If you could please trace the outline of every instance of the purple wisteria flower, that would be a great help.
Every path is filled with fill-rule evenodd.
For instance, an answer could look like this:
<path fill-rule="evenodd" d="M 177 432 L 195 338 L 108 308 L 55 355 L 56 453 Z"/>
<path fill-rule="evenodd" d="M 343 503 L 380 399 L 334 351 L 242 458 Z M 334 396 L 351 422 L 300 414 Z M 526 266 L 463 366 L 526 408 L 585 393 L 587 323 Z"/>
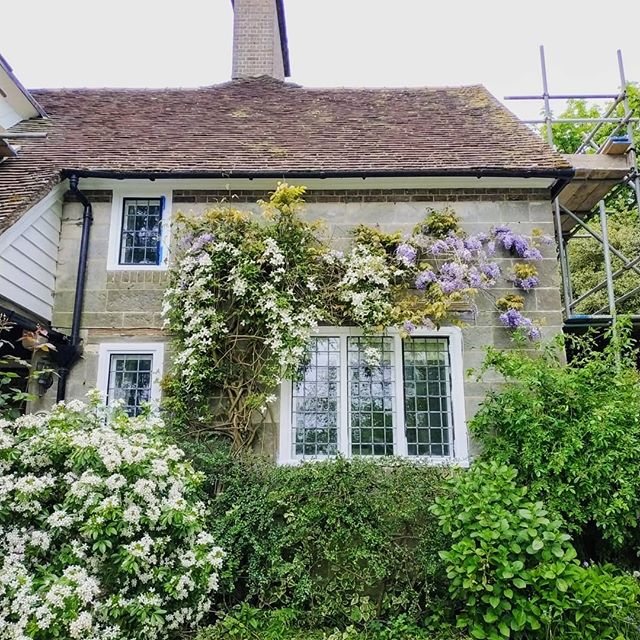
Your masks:
<path fill-rule="evenodd" d="M 499 316 L 500 320 L 504 326 L 513 329 L 522 329 L 530 340 L 535 340 L 540 338 L 541 334 L 540 329 L 534 325 L 531 319 L 527 318 L 519 311 L 515 309 L 510 309 Z"/>
<path fill-rule="evenodd" d="M 498 226 L 493 228 L 493 234 L 497 241 L 508 251 L 522 258 L 533 260 L 541 260 L 543 257 L 540 251 L 535 247 L 530 245 L 528 240 L 524 237 L 518 234 L 513 233 L 509 227 L 503 226 Z"/>
<path fill-rule="evenodd" d="M 524 278 L 513 277 L 514 285 L 523 290 L 528 291 L 538 286 L 539 284 L 539 279 L 536 275 L 532 275 Z"/>
<path fill-rule="evenodd" d="M 530 247 L 523 252 L 522 257 L 529 260 L 538 261 L 543 259 L 541 252 L 536 247 Z"/>
<path fill-rule="evenodd" d="M 411 266 L 415 265 L 417 254 L 417 250 L 412 246 L 406 243 L 401 243 L 397 248 L 395 252 L 396 258 L 406 266 Z"/>
<path fill-rule="evenodd" d="M 423 291 L 426 289 L 427 285 L 436 281 L 436 274 L 430 270 L 426 270 L 417 275 L 415 283 L 416 288 Z"/>
<path fill-rule="evenodd" d="M 486 263 L 481 265 L 481 269 L 483 274 L 491 281 L 496 281 L 500 277 L 501 273 L 500 268 L 498 264 L 494 262 Z"/>
<path fill-rule="evenodd" d="M 215 238 L 214 234 L 209 233 L 205 233 L 196 238 L 191 247 L 193 252 L 197 252 L 201 250 L 205 245 L 211 243 Z"/>
<path fill-rule="evenodd" d="M 438 279 L 438 283 L 444 293 L 450 293 L 468 288 L 469 285 L 465 278 L 466 275 L 464 266 L 454 262 L 443 263 L 439 270 Z"/>
<path fill-rule="evenodd" d="M 405 321 L 403 325 L 403 328 L 406 333 L 410 335 L 416 330 L 416 328 L 415 324 L 409 321 Z"/>
<path fill-rule="evenodd" d="M 484 283 L 481 271 L 476 267 L 470 267 L 467 274 L 469 285 L 473 288 L 477 289 L 484 288 Z"/>
<path fill-rule="evenodd" d="M 514 329 L 525 328 L 531 324 L 531 320 L 527 318 L 519 311 L 515 309 L 510 309 L 500 315 L 500 320 L 504 326 Z"/>
<path fill-rule="evenodd" d="M 449 251 L 450 247 L 445 240 L 439 239 L 434 242 L 428 249 L 433 255 L 438 255 Z"/>
<path fill-rule="evenodd" d="M 464 240 L 464 245 L 467 250 L 472 251 L 479 252 L 482 248 L 483 240 L 480 233 L 479 235 L 470 236 Z"/>

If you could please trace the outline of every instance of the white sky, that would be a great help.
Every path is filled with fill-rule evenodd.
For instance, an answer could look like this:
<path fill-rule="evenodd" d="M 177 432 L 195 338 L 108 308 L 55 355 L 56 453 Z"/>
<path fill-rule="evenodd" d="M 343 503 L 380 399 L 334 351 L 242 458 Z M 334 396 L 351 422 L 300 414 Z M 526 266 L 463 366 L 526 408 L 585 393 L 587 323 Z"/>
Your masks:
<path fill-rule="evenodd" d="M 606 2 L 591 0 L 394 0 L 285 0 L 293 81 L 307 86 L 428 86 L 482 83 L 500 99 L 505 95 L 541 93 L 538 46 L 545 44 L 551 93 L 615 93 L 619 85 L 615 49 L 622 48 L 628 80 L 640 81 L 640 1 Z M 0 0 L 0 49 L 26 87 L 131 86 L 149 87 L 209 85 L 230 79 L 232 18 L 231 0 Z M 541 106 L 509 101 L 508 106 L 522 117 L 536 117 Z"/>

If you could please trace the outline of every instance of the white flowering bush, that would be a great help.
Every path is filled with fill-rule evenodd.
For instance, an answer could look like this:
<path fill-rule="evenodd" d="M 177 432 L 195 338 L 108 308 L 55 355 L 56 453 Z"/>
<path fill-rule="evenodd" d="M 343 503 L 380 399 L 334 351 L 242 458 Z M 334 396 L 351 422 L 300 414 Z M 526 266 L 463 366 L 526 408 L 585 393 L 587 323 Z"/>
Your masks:
<path fill-rule="evenodd" d="M 185 424 L 195 424 L 229 437 L 236 449 L 250 445 L 275 396 L 272 392 L 284 377 L 293 375 L 305 352 L 308 336 L 324 316 L 321 306 L 320 277 L 324 270 L 321 256 L 324 250 L 317 236 L 317 227 L 300 220 L 296 214 L 304 188 L 284 187 L 276 191 L 269 203 L 264 203 L 265 217 L 261 220 L 230 208 L 217 209 L 197 218 L 183 218 L 183 250 L 171 274 L 164 307 L 166 323 L 176 338 L 174 377 L 166 384 L 170 399 L 166 404 L 178 429 Z"/>
<path fill-rule="evenodd" d="M 177 636 L 179 630 L 196 624 L 209 609 L 224 554 L 206 531 L 205 506 L 198 497 L 201 477 L 183 457 L 183 452 L 166 440 L 160 419 L 144 415 L 132 419 L 117 409 L 108 413 L 96 397 L 87 405 L 78 401 L 58 404 L 49 414 L 23 416 L 13 421 L 0 420 L 0 627 L 0 638 L 22 639 L 79 638 L 86 640 L 151 640 Z"/>
<path fill-rule="evenodd" d="M 494 255 L 499 251 L 526 262 L 507 280 L 526 293 L 538 284 L 537 272 L 530 262 L 543 258 L 539 247 L 551 241 L 540 234 L 528 239 L 501 226 L 472 236 L 464 233 L 454 212 L 428 210 L 426 220 L 404 237 L 361 225 L 354 231 L 352 244 L 346 252 L 336 251 L 320 233 L 318 225 L 306 222 L 297 215 L 305 188 L 280 184 L 264 207 L 263 218 L 222 206 L 199 216 L 179 217 L 182 247 L 172 268 L 163 311 L 167 327 L 175 337 L 175 367 L 165 386 L 168 400 L 164 404 L 178 430 L 227 436 L 236 450 L 251 446 L 268 414 L 280 381 L 295 377 L 304 361 L 309 334 L 320 324 L 358 326 L 368 337 L 394 326 L 407 336 L 419 326 L 433 326 L 445 320 L 453 304 L 495 287 L 502 274 Z M 530 339 L 539 338 L 539 329 L 514 306 L 512 297 L 503 297 L 500 319 L 505 326 L 525 332 Z M 379 350 L 371 347 L 363 353 L 372 366 L 376 366 Z"/>

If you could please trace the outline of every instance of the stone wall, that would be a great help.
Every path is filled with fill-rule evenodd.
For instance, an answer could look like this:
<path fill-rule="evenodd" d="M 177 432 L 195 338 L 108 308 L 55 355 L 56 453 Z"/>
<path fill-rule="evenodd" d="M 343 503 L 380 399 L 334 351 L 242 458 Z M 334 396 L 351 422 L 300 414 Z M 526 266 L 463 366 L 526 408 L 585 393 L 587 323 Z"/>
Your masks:
<path fill-rule="evenodd" d="M 497 224 L 507 224 L 516 232 L 529 236 L 535 228 L 553 236 L 552 210 L 547 193 L 522 190 L 491 191 L 487 190 L 408 190 L 343 192 L 337 191 L 309 192 L 304 215 L 311 220 L 321 219 L 326 223 L 326 232 L 337 246 L 348 244 L 350 231 L 358 224 L 379 225 L 384 232 L 408 232 L 425 216 L 427 207 L 440 208 L 449 205 L 460 216 L 464 229 L 470 233 L 485 232 Z M 110 192 L 88 192 L 93 203 L 94 223 L 92 228 L 82 329 L 85 356 L 72 370 L 68 386 L 68 398 L 81 397 L 96 384 L 98 346 L 102 342 L 169 340 L 162 330 L 161 307 L 166 278 L 166 271 L 106 271 L 111 211 Z M 62 235 L 53 324 L 59 330 L 66 331 L 70 328 L 83 207 L 79 203 L 67 202 L 63 210 Z M 482 361 L 485 346 L 509 347 L 511 334 L 500 325 L 497 313 L 489 300 L 479 295 L 475 308 L 461 313 L 459 319 L 464 321 L 464 370 L 478 367 Z M 538 266 L 542 286 L 526 295 L 525 313 L 537 323 L 543 324 L 543 336 L 548 339 L 561 331 L 562 320 L 558 270 L 554 246 L 542 248 L 545 258 Z M 243 209 L 257 211 L 256 199 L 266 197 L 265 192 L 243 192 L 235 194 L 213 191 L 173 190 L 173 212 L 202 212 L 223 201 Z M 473 415 L 486 393 L 490 378 L 481 384 L 468 377 L 465 383 L 465 399 L 467 419 Z M 493 289 L 489 293 L 494 299 L 514 290 L 504 282 L 504 289 Z M 277 440 L 273 427 L 263 447 L 271 451 Z M 513 261 L 506 256 L 499 260 L 505 273 Z M 50 402 L 54 394 L 51 390 L 46 401 Z"/>

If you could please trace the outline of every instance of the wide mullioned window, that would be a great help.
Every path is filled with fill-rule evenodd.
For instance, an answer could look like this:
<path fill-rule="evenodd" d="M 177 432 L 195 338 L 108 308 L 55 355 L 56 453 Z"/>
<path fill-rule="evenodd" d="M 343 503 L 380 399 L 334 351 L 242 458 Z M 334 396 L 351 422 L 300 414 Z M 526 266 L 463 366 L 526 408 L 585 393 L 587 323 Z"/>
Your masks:
<path fill-rule="evenodd" d="M 306 360 L 296 381 L 282 384 L 280 461 L 291 462 L 337 455 L 352 456 L 383 456 L 398 455 L 436 460 L 467 460 L 467 447 L 463 408 L 461 338 L 457 330 L 415 336 L 402 340 L 398 334 L 367 338 L 354 331 L 325 328 L 321 334 L 310 338 Z"/>

